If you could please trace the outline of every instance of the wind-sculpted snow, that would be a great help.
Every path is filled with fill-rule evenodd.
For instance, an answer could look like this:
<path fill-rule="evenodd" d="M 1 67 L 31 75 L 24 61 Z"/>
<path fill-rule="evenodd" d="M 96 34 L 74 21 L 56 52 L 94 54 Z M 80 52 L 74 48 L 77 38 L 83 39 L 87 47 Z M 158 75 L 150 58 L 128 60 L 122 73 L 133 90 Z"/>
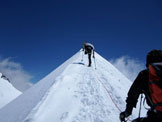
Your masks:
<path fill-rule="evenodd" d="M 3 122 L 119 122 L 119 113 L 125 109 L 125 101 L 128 90 L 132 82 L 131 82 L 107 61 L 96 53 L 96 68 L 95 70 L 94 60 L 92 63 L 92 67 L 88 67 L 88 59 L 87 55 L 83 57 L 83 61 L 81 61 L 82 57 L 82 52 L 80 51 L 55 71 L 42 80 L 18 99 L 14 103 L 10 104 L 8 108 L 6 108 L 2 111 L 0 111 L 0 121 Z M 25 102 L 21 104 L 22 110 L 20 107 L 21 112 L 16 113 L 13 115 L 19 117 L 12 117 L 11 121 L 8 119 L 2 119 L 4 121 L 1 121 L 1 117 L 8 110 L 12 111 L 9 115 L 15 112 L 15 110 L 10 108 L 16 106 L 17 101 L 22 101 L 27 99 L 26 104 L 29 106 L 25 106 Z M 136 116 L 135 114 L 131 119 Z M 30 100 L 30 104 L 28 103 Z"/>

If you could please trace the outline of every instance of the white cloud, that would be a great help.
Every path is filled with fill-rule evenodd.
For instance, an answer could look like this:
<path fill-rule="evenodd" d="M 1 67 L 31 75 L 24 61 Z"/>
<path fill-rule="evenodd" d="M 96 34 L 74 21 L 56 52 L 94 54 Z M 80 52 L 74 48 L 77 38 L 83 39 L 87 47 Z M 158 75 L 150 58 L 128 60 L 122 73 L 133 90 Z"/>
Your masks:
<path fill-rule="evenodd" d="M 110 62 L 121 72 L 128 78 L 132 81 L 134 81 L 136 77 L 141 70 L 145 68 L 145 64 L 139 61 L 138 59 L 134 59 L 128 56 L 122 56 L 116 59 L 111 59 Z"/>
<path fill-rule="evenodd" d="M 1 59 L 0 62 L 0 72 L 6 76 L 15 87 L 21 91 L 24 91 L 29 88 L 32 84 L 30 81 L 32 77 L 31 75 L 22 68 L 21 64 L 13 61 L 9 58 L 5 59 Z"/>

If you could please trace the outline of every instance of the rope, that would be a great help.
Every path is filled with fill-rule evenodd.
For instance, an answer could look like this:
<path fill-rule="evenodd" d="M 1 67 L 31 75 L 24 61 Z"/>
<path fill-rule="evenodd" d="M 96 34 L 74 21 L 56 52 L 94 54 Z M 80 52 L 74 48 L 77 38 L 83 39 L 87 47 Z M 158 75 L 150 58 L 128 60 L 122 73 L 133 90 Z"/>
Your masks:
<path fill-rule="evenodd" d="M 95 74 L 95 75 L 98 80 L 102 85 L 108 94 L 111 100 L 120 113 L 122 112 L 120 108 L 118 106 L 114 101 L 109 91 L 105 85 L 100 79 L 96 73 Z M 125 121 L 131 121 L 129 118 Z M 95 71 L 94 70 L 94 72 L 95 72 Z"/>
<path fill-rule="evenodd" d="M 100 80 L 100 82 L 108 94 L 111 100 L 115 106 L 119 111 L 119 112 L 123 112 L 121 110 L 113 100 L 112 95 L 111 97 L 110 93 L 104 84 L 98 77 L 97 74 L 96 76 L 98 80 L 99 82 Z"/>

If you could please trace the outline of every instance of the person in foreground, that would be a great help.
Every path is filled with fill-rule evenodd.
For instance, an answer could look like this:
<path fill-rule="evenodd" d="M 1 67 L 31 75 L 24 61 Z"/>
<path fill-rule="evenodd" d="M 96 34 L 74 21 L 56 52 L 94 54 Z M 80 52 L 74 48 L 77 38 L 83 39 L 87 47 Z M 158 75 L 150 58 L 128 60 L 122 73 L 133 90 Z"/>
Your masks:
<path fill-rule="evenodd" d="M 128 96 L 126 100 L 126 107 L 125 111 L 121 112 L 119 116 L 120 120 L 123 122 L 125 122 L 125 118 L 132 114 L 132 110 L 136 107 L 137 101 L 140 94 L 144 94 L 148 105 L 150 108 L 147 112 L 147 116 L 142 118 L 139 117 L 131 122 L 162 122 L 162 50 L 153 50 L 149 52 L 146 57 L 146 69 L 142 70 L 138 75 L 132 85 L 130 89 L 129 88 Z"/>
<path fill-rule="evenodd" d="M 94 55 L 94 46 L 92 44 L 88 43 L 85 43 L 84 41 L 83 46 L 83 50 L 85 54 L 89 54 L 88 55 L 89 64 L 88 65 L 90 68 L 92 60 L 91 62 L 91 56 L 93 52 L 93 58 L 95 58 Z"/>

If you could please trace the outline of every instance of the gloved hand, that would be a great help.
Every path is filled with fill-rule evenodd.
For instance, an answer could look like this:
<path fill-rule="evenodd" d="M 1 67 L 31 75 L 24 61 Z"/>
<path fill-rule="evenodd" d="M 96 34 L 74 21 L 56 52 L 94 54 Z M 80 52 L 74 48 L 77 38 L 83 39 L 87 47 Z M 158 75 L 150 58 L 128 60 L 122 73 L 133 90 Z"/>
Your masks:
<path fill-rule="evenodd" d="M 95 58 L 94 54 L 93 57 L 94 58 Z"/>
<path fill-rule="evenodd" d="M 125 122 L 125 118 L 129 116 L 130 115 L 132 114 L 126 111 L 123 112 L 121 112 L 119 117 L 121 121 L 121 122 Z"/>

